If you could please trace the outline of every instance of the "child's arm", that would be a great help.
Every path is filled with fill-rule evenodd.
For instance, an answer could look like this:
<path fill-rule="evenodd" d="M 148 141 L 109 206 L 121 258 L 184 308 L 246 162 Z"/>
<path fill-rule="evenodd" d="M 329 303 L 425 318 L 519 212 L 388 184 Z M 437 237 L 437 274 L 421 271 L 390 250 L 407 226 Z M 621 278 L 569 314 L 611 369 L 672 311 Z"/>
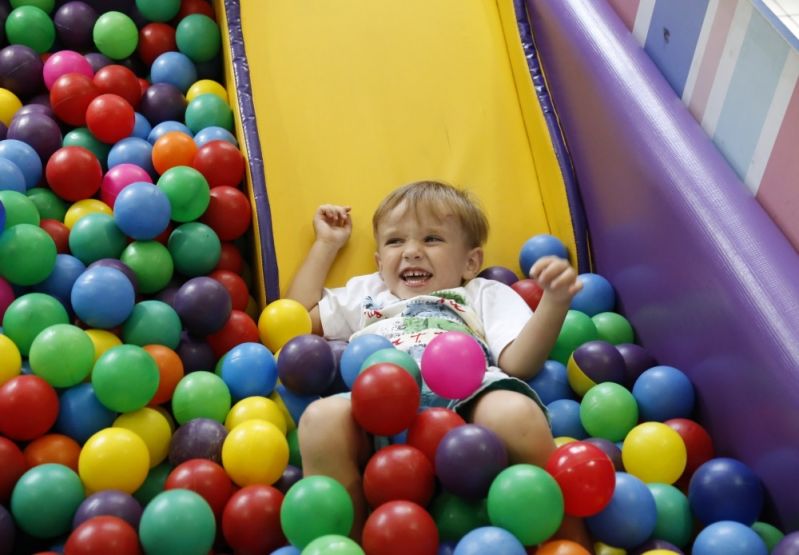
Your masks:
<path fill-rule="evenodd" d="M 538 282 L 544 291 L 543 297 L 534 313 L 522 329 L 517 338 L 504 349 L 499 357 L 498 364 L 507 374 L 526 380 L 532 378 L 542 367 L 556 341 L 573 297 L 582 288 L 582 284 L 577 278 L 577 273 L 566 260 L 551 256 L 540 258 L 530 269 L 530 277 Z"/>
<path fill-rule="evenodd" d="M 313 223 L 316 237 L 308 253 L 289 286 L 286 297 L 296 300 L 309 310 L 312 321 L 312 332 L 321 334 L 321 324 L 319 314 L 318 303 L 322 296 L 325 281 L 330 269 L 340 250 L 348 241 L 352 230 L 352 223 L 350 215 L 350 207 L 331 205 L 322 205 L 317 210 L 314 216 Z"/>

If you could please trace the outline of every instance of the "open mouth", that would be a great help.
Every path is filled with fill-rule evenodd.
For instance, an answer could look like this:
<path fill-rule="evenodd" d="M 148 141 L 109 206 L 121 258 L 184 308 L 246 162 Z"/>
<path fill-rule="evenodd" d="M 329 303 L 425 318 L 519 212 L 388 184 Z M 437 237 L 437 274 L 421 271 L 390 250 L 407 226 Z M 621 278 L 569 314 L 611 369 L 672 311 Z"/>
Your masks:
<path fill-rule="evenodd" d="M 408 270 L 401 272 L 400 277 L 405 284 L 411 287 L 415 287 L 423 285 L 432 277 L 432 273 L 421 270 L 413 269 L 415 270 Z"/>

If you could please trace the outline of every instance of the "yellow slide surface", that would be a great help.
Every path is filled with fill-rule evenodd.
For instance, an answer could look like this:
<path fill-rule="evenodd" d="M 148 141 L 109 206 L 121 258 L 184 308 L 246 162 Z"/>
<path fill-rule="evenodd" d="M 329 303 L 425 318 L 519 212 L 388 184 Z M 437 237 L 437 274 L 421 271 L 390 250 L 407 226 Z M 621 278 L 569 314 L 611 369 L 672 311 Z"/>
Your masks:
<path fill-rule="evenodd" d="M 574 258 L 575 241 L 561 172 L 531 83 L 517 31 L 511 0 L 335 0 L 240 0 L 241 21 L 266 178 L 266 191 L 271 209 L 271 224 L 283 294 L 313 239 L 312 216 L 319 203 L 351 205 L 355 232 L 329 277 L 328 285 L 341 285 L 352 275 L 374 271 L 371 213 L 382 197 L 396 186 L 420 179 L 441 179 L 473 192 L 485 209 L 491 225 L 485 265 L 504 265 L 518 272 L 518 252 L 526 239 L 541 232 L 560 236 Z M 268 216 L 256 214 L 261 235 L 269 232 Z M 236 97 L 235 82 L 228 78 L 231 99 Z"/>

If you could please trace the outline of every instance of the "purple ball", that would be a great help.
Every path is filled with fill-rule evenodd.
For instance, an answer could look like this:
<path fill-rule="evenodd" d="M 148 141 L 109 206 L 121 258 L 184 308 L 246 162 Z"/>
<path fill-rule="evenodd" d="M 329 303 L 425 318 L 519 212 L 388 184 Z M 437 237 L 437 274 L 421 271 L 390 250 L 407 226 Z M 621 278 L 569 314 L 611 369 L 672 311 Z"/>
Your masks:
<path fill-rule="evenodd" d="M 277 362 L 277 370 L 279 378 L 286 388 L 300 395 L 317 395 L 322 393 L 332 384 L 336 374 L 336 364 L 333 352 L 327 341 L 318 335 L 308 334 L 295 337 L 288 341 L 281 349 Z"/>
<path fill-rule="evenodd" d="M 138 283 L 137 278 L 133 270 L 126 264 L 117 259 L 109 258 L 103 258 L 91 263 L 87 268 L 88 269 L 94 267 L 110 267 L 118 270 L 127 277 L 134 289 L 134 293 L 138 291 Z"/>
<path fill-rule="evenodd" d="M 287 465 L 282 474 L 280 479 L 273 486 L 284 494 L 290 489 L 290 487 L 303 477 L 303 473 L 301 469 L 291 464 Z"/>
<path fill-rule="evenodd" d="M 478 274 L 478 277 L 495 280 L 503 283 L 509 286 L 516 282 L 519 278 L 513 271 L 506 267 L 500 266 L 492 266 L 484 269 Z"/>
<path fill-rule="evenodd" d="M 93 48 L 93 28 L 98 16 L 97 11 L 88 4 L 81 1 L 70 1 L 59 7 L 54 13 L 53 20 L 59 40 L 65 48 L 81 51 Z"/>
<path fill-rule="evenodd" d="M 466 424 L 454 428 L 447 432 L 441 440 L 436 450 L 435 459 L 435 471 L 445 489 L 458 496 L 468 499 L 477 500 L 485 497 L 492 482 L 499 472 L 506 468 L 508 463 L 507 451 L 502 441 L 493 431 L 475 424 Z"/>
<path fill-rule="evenodd" d="M 185 332 L 181 333 L 181 339 L 176 351 L 183 364 L 185 373 L 204 370 L 207 371 L 214 369 L 217 359 L 212 348 L 208 343 L 201 339 L 196 338 Z"/>
<path fill-rule="evenodd" d="M 171 438 L 168 457 L 170 462 L 174 467 L 190 459 L 199 458 L 208 459 L 221 465 L 221 458 L 222 446 L 228 432 L 222 424 L 214 420 L 206 418 L 197 418 L 188 421 L 177 429 Z"/>
<path fill-rule="evenodd" d="M 143 95 L 139 105 L 138 110 L 149 122 L 153 126 L 164 121 L 183 121 L 187 103 L 185 98 L 179 89 L 173 85 L 168 83 L 156 83 L 149 86 Z"/>
<path fill-rule="evenodd" d="M 340 363 L 342 355 L 348 344 L 346 341 L 338 340 L 330 340 L 328 342 L 333 353 L 336 367 L 334 379 L 330 386 L 322 393 L 322 397 L 326 397 L 335 394 L 349 391 L 349 388 L 344 381 L 340 371 Z"/>
<path fill-rule="evenodd" d="M 55 120 L 42 112 L 49 109 L 43 106 L 38 114 L 36 109 L 30 109 L 27 113 L 21 114 L 17 113 L 13 118 L 7 132 L 7 138 L 19 140 L 28 144 L 36 151 L 42 161 L 45 165 L 52 154 L 61 147 L 62 143 L 61 129 Z"/>
<path fill-rule="evenodd" d="M 8 555 L 12 553 L 15 543 L 15 524 L 13 519 L 8 510 L 2 505 L 0 505 L 0 555 Z"/>
<path fill-rule="evenodd" d="M 88 496 L 81 503 L 74 514 L 72 526 L 74 529 L 87 520 L 97 516 L 116 516 L 128 522 L 134 529 L 138 529 L 139 522 L 142 514 L 142 507 L 134 497 L 123 491 L 111 489 L 100 491 Z"/>
<path fill-rule="evenodd" d="M 204 337 L 220 330 L 226 323 L 232 310 L 232 302 L 228 291 L 221 283 L 211 278 L 202 276 L 189 279 L 178 290 L 174 298 L 174 308 L 180 317 L 187 331 L 195 336 Z"/>
<path fill-rule="evenodd" d="M 632 385 L 645 370 L 657 365 L 656 360 L 642 347 L 638 345 L 630 343 L 616 345 L 616 348 L 622 356 L 625 366 L 625 385 Z"/>
<path fill-rule="evenodd" d="M 776 544 L 770 553 L 770 555 L 799 555 L 799 530 L 786 535 Z"/>
<path fill-rule="evenodd" d="M 581 440 L 597 447 L 605 453 L 612 461 L 616 472 L 623 472 L 624 468 L 621 450 L 618 445 L 611 441 L 603 438 L 592 437 Z"/>
<path fill-rule="evenodd" d="M 0 122 L 0 140 L 4 140 L 7 138 L 8 128 L 3 122 Z"/>
<path fill-rule="evenodd" d="M 22 99 L 33 95 L 44 89 L 43 72 L 43 63 L 37 52 L 30 47 L 19 44 L 13 44 L 0 49 L 0 87 L 8 89 Z"/>
<path fill-rule="evenodd" d="M 614 345 L 604 340 L 593 340 L 580 345 L 572 354 L 573 364 L 596 384 L 607 382 L 623 383 L 625 379 L 625 366 L 624 359 Z M 571 371 L 572 360 L 570 360 L 568 366 Z"/>
<path fill-rule="evenodd" d="M 98 52 L 91 52 L 84 55 L 87 60 L 90 64 L 95 74 L 101 69 L 106 66 L 110 65 L 114 63 L 114 61 L 102 54 Z"/>
<path fill-rule="evenodd" d="M 48 104 L 34 103 L 28 103 L 20 108 L 14 115 L 14 119 L 13 117 L 12 120 L 22 116 L 23 115 L 33 113 L 42 114 L 55 120 L 55 115 L 54 113 Z"/>

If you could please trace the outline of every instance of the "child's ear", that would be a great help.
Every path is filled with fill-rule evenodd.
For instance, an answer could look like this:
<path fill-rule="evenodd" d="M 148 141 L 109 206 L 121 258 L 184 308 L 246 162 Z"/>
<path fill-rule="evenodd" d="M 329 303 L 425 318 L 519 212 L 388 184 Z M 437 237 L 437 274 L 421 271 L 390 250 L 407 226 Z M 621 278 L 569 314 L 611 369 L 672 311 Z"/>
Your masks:
<path fill-rule="evenodd" d="M 375 261 L 375 265 L 376 263 L 378 273 L 382 271 L 382 263 L 380 257 L 379 252 L 375 252 L 374 255 Z"/>
<path fill-rule="evenodd" d="M 468 252 L 464 272 L 463 279 L 468 280 L 473 279 L 479 272 L 483 264 L 484 253 L 482 247 L 476 247 Z"/>

